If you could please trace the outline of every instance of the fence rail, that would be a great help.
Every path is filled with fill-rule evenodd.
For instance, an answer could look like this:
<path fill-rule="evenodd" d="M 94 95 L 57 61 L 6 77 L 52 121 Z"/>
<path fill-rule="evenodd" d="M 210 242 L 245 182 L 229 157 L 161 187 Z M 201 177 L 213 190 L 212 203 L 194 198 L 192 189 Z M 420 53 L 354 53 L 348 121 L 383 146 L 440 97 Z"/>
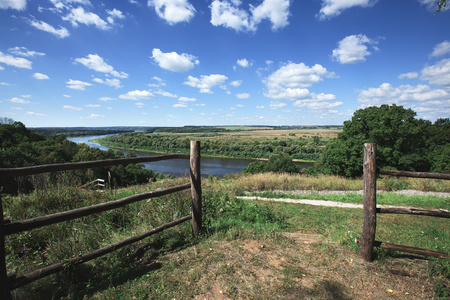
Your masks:
<path fill-rule="evenodd" d="M 178 154 L 117 159 L 85 162 L 44 165 L 18 168 L 0 168 L 0 177 L 14 177 L 32 175 L 49 172 L 54 172 L 121 165 L 175 159 L 190 159 L 190 183 L 185 184 L 161 190 L 139 194 L 108 202 L 81 208 L 14 222 L 8 217 L 4 217 L 0 223 L 0 299 L 11 300 L 11 291 L 39 279 L 63 270 L 69 265 L 78 265 L 109 253 L 123 247 L 134 243 L 154 234 L 192 219 L 192 231 L 194 235 L 198 234 L 202 226 L 202 215 L 200 160 L 200 143 L 192 140 L 190 144 L 191 150 L 190 156 Z M 14 272 L 7 273 L 6 263 L 5 236 L 65 221 L 71 220 L 114 209 L 136 202 L 166 195 L 191 188 L 192 206 L 192 214 L 162 225 L 143 233 L 83 255 L 50 265 L 38 270 L 19 276 Z M 0 215 L 4 216 L 2 200 L 0 194 Z"/>
<path fill-rule="evenodd" d="M 390 213 L 403 214 L 420 215 L 445 218 L 450 218 L 450 211 L 441 209 L 429 210 L 410 207 L 404 208 L 376 208 L 376 178 L 378 174 L 419 178 L 439 179 L 450 180 L 450 174 L 415 172 L 380 169 L 376 169 L 376 144 L 367 142 L 364 146 L 364 177 L 363 175 L 364 186 L 363 228 L 361 238 L 355 241 L 360 244 L 359 257 L 367 261 L 373 261 L 373 248 L 377 247 L 409 253 L 418 254 L 443 258 L 450 258 L 449 254 L 430 250 L 400 245 L 386 243 L 375 240 L 376 224 L 376 213 Z"/>

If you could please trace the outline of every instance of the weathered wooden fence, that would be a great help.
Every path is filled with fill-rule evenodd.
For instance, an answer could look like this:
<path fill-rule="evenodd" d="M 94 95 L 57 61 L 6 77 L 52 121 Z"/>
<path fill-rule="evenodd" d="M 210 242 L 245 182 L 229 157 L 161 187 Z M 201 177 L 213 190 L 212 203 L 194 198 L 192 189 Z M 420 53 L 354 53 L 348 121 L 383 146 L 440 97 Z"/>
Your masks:
<path fill-rule="evenodd" d="M 0 177 L 11 177 L 24 176 L 50 172 L 83 169 L 100 167 L 175 159 L 190 159 L 190 183 L 152 192 L 135 195 L 109 202 L 48 215 L 25 220 L 12 222 L 9 217 L 4 217 L 2 199 L 0 194 L 0 215 L 4 218 L 0 225 L 0 299 L 11 300 L 11 291 L 36 280 L 63 270 L 68 266 L 81 264 L 141 240 L 149 236 L 192 219 L 192 230 L 194 235 L 198 234 L 202 226 L 202 214 L 200 160 L 200 143 L 196 141 L 191 141 L 190 155 L 166 155 L 129 158 L 60 164 L 45 165 L 17 168 L 0 168 Z M 75 219 L 114 209 L 142 200 L 163 196 L 191 188 L 192 202 L 192 214 L 162 225 L 143 233 L 83 255 L 69 259 L 63 262 L 53 264 L 32 272 L 18 276 L 13 272 L 7 273 L 6 265 L 5 236 L 61 222 Z"/>
<path fill-rule="evenodd" d="M 416 172 L 389 170 L 376 168 L 376 144 L 367 142 L 364 146 L 364 197 L 363 220 L 363 228 L 361 238 L 355 241 L 360 243 L 359 257 L 367 261 L 373 261 L 373 247 L 377 247 L 404 252 L 429 256 L 444 258 L 448 258 L 449 254 L 418 248 L 381 242 L 375 240 L 376 224 L 376 213 L 386 213 L 407 214 L 422 215 L 436 217 L 450 218 L 450 213 L 446 210 L 430 210 L 411 208 L 376 208 L 376 180 L 377 174 L 421 178 L 441 179 L 450 180 L 450 174 Z"/>

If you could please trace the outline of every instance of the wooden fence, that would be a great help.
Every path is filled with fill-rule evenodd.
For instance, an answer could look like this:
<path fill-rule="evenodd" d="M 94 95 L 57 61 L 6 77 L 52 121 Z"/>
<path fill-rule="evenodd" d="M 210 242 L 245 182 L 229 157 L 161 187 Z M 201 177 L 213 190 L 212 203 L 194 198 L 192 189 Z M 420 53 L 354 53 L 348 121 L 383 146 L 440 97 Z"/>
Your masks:
<path fill-rule="evenodd" d="M 200 163 L 200 142 L 191 140 L 190 147 L 190 155 L 166 155 L 129 158 L 60 164 L 45 165 L 17 168 L 0 168 L 0 177 L 12 177 L 32 175 L 42 173 L 81 169 L 147 162 L 152 162 L 173 159 L 190 159 L 190 183 L 152 192 L 135 195 L 109 202 L 48 215 L 25 220 L 12 222 L 9 217 L 4 217 L 2 199 L 0 194 L 0 215 L 4 218 L 0 225 L 0 299 L 8 300 L 12 299 L 10 291 L 44 277 L 63 270 L 68 266 L 81 264 L 141 240 L 149 236 L 192 219 L 192 230 L 194 235 L 198 234 L 202 226 L 202 213 Z M 74 258 L 59 263 L 53 264 L 32 272 L 18 276 L 13 272 L 7 273 L 6 265 L 5 236 L 61 222 L 75 219 L 94 214 L 114 209 L 139 201 L 159 197 L 191 188 L 192 204 L 192 214 L 157 227 L 141 234 Z"/>
<path fill-rule="evenodd" d="M 450 212 L 446 210 L 430 210 L 411 208 L 376 208 L 376 180 L 377 174 L 421 178 L 441 179 L 450 180 L 450 174 L 415 172 L 400 171 L 381 169 L 376 169 L 376 144 L 370 143 L 364 144 L 364 197 L 363 220 L 363 228 L 361 238 L 355 240 L 360 244 L 359 257 L 367 261 L 373 261 L 373 247 L 377 247 L 404 252 L 429 256 L 444 258 L 449 258 L 449 254 L 423 249 L 412 247 L 381 242 L 375 240 L 376 224 L 376 213 L 382 213 L 410 214 L 430 216 L 435 217 L 450 218 Z"/>

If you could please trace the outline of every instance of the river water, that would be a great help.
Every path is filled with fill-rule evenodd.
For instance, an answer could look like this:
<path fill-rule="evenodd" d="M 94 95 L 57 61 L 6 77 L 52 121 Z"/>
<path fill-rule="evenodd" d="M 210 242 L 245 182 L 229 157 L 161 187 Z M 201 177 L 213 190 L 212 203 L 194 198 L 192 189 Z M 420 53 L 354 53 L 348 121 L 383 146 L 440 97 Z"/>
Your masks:
<path fill-rule="evenodd" d="M 210 175 L 222 177 L 226 174 L 237 174 L 242 172 L 242 170 L 255 160 L 247 159 L 221 158 L 201 157 L 201 174 L 204 178 Z M 165 175 L 172 174 L 170 175 L 181 176 L 189 173 L 189 160 L 183 159 L 174 159 L 172 160 L 167 160 L 155 162 L 143 163 L 145 167 L 151 169 L 155 172 L 159 172 Z M 84 143 L 93 148 L 98 148 L 105 151 L 110 149 L 97 143 L 91 142 L 89 140 L 105 137 L 106 135 L 101 136 L 73 137 L 67 139 L 76 143 Z M 138 157 L 145 156 L 152 156 L 161 155 L 161 153 L 144 152 L 136 151 L 135 152 Z M 307 168 L 313 165 L 311 163 L 295 163 L 302 168 Z M 127 151 L 118 149 L 126 155 Z"/>

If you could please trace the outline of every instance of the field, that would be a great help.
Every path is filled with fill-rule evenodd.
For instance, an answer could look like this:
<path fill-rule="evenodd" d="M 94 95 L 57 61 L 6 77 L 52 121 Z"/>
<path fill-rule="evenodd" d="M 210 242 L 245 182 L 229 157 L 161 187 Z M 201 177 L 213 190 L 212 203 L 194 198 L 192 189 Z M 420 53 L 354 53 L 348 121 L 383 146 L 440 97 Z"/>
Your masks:
<path fill-rule="evenodd" d="M 313 191 L 337 190 L 354 191 L 362 189 L 362 179 L 353 180 L 332 176 L 313 176 L 280 174 L 229 175 L 222 179 L 213 177 L 203 179 L 204 233 L 195 239 L 191 235 L 189 222 L 99 259 L 38 281 L 14 292 L 16 299 L 40 299 L 44 297 L 56 299 L 383 299 L 429 299 L 436 295 L 443 295 L 450 282 L 442 273 L 448 260 L 437 261 L 430 258 L 377 249 L 374 263 L 363 262 L 357 257 L 358 246 L 353 240 L 361 234 L 362 210 L 356 209 L 275 202 L 245 201 L 234 197 L 249 192 L 265 192 L 278 197 L 287 192 L 308 190 L 312 199 L 336 200 L 361 204 L 362 198 L 352 192 L 346 196 L 321 196 Z M 8 268 L 22 273 L 28 269 L 90 251 L 91 247 L 109 244 L 141 232 L 189 212 L 189 192 L 131 205 L 127 208 L 70 223 L 75 229 L 68 229 L 65 225 L 14 236 L 8 240 L 9 249 Z M 47 210 L 83 205 L 83 201 L 99 202 L 186 182 L 187 178 L 177 178 L 100 194 L 57 188 L 5 200 L 5 211 L 15 219 L 22 216 L 43 214 Z M 381 215 L 378 222 L 377 240 L 447 252 L 450 246 L 450 223 L 448 219 L 399 215 Z M 381 178 L 377 187 L 384 190 L 409 189 L 450 193 L 450 182 L 440 180 Z M 398 196 L 389 192 L 380 197 L 383 203 L 420 206 L 421 197 Z M 449 197 L 428 196 L 424 198 L 423 207 L 450 209 Z M 56 201 L 55 195 L 63 196 L 61 201 Z"/>
<path fill-rule="evenodd" d="M 198 140 L 231 140 L 238 139 L 244 141 L 248 141 L 272 139 L 276 138 L 281 140 L 286 139 L 295 139 L 299 138 L 310 139 L 314 137 L 323 138 L 321 139 L 329 140 L 336 137 L 343 129 L 339 127 L 333 128 L 307 128 L 285 129 L 274 129 L 267 127 L 222 127 L 230 131 L 228 131 L 209 133 L 195 133 L 197 134 L 187 133 L 182 134 L 178 133 L 164 133 L 166 134 L 177 135 Z"/>

